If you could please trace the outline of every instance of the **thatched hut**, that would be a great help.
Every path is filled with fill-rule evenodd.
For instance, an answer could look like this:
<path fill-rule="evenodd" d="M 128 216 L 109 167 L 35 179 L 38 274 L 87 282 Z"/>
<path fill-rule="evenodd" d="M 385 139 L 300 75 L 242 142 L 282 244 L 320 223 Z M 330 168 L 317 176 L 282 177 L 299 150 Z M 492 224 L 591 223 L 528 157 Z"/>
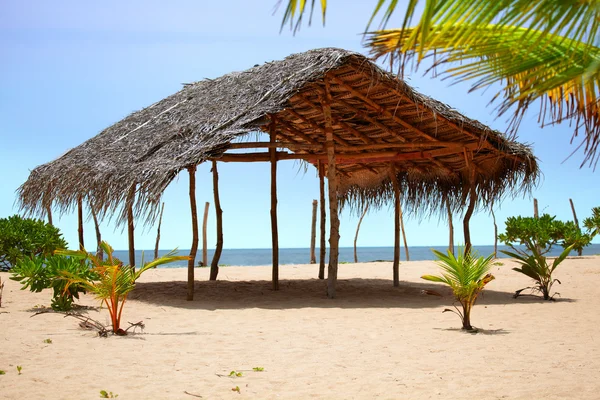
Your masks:
<path fill-rule="evenodd" d="M 186 169 L 190 172 L 190 196 L 194 236 L 188 278 L 190 284 L 188 298 L 193 297 L 193 268 L 198 239 L 194 189 L 195 166 L 206 161 L 213 162 L 218 231 L 220 227 L 217 162 L 271 162 L 272 180 L 273 282 L 276 290 L 278 261 L 276 197 L 276 166 L 278 160 L 301 159 L 317 167 L 321 181 L 321 207 L 324 214 L 324 176 L 327 180 L 331 226 L 328 295 L 334 297 L 337 272 L 338 240 L 338 205 L 360 206 L 366 202 L 378 206 L 393 200 L 398 211 L 401 201 L 411 211 L 437 212 L 447 205 L 456 210 L 465 206 L 465 242 L 469 245 L 468 220 L 478 201 L 482 206 L 507 194 L 528 191 L 539 175 L 538 165 L 529 147 L 507 139 L 500 133 L 462 115 L 444 104 L 418 93 L 393 74 L 386 72 L 361 54 L 338 49 L 325 48 L 292 55 L 280 61 L 269 62 L 248 70 L 184 85 L 182 90 L 116 123 L 54 161 L 35 168 L 19 190 L 20 203 L 25 210 L 40 215 L 51 206 L 64 212 L 88 197 L 101 217 L 123 208 L 121 218 L 128 221 L 132 238 L 134 212 L 151 219 L 156 213 L 162 193 L 179 172 Z M 269 134 L 269 142 L 242 142 L 235 140 L 258 130 Z M 265 149 L 247 153 L 228 153 L 228 149 Z M 397 272 L 399 258 L 396 251 L 393 270 Z M 214 276 L 217 268 L 213 259 Z"/>

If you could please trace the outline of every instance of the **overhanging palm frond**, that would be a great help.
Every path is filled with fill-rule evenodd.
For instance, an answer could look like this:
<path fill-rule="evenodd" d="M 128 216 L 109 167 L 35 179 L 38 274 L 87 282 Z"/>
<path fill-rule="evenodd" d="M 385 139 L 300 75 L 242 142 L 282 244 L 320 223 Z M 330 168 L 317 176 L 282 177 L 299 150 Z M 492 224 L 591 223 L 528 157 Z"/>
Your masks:
<path fill-rule="evenodd" d="M 600 0 L 420 0 L 410 0 L 405 11 L 402 27 L 412 26 L 416 19 L 415 16 L 420 13 L 418 21 L 412 28 L 409 41 L 411 49 L 416 43 L 430 43 L 431 26 L 463 27 L 454 31 L 454 42 L 458 45 L 472 41 L 478 30 L 492 24 L 499 26 L 525 27 L 532 32 L 538 31 L 548 35 L 562 35 L 588 46 L 598 46 L 598 32 L 600 24 Z M 379 0 L 367 28 L 379 13 L 383 12 L 380 25 L 381 29 L 385 27 L 398 6 L 398 0 Z M 428 52 L 428 47 L 417 47 L 417 53 L 422 55 Z"/>
<path fill-rule="evenodd" d="M 429 51 L 427 55 L 434 58 L 433 67 L 440 75 L 459 81 L 473 80 L 472 90 L 498 83 L 503 85 L 503 99 L 498 108 L 500 115 L 514 108 L 516 117 L 512 126 L 516 128 L 523 113 L 536 99 L 541 101 L 540 122 L 544 124 L 569 120 L 575 122 L 575 137 L 582 127 L 586 136 L 585 143 L 586 161 L 593 162 L 600 139 L 600 48 L 561 36 L 553 35 L 524 28 L 493 25 L 483 27 L 463 26 L 456 27 L 432 26 L 426 43 L 412 42 L 416 28 L 377 31 L 370 34 L 367 43 L 375 57 L 391 56 L 403 59 L 403 63 L 414 57 L 419 58 L 418 51 L 425 48 Z M 457 43 L 456 38 L 466 30 L 470 30 L 472 35 L 468 41 Z M 494 98 L 500 97 L 500 92 Z"/>
<path fill-rule="evenodd" d="M 289 0 L 283 17 L 281 28 L 283 28 L 289 21 L 291 29 L 295 32 L 299 29 L 302 23 L 304 14 L 307 9 L 307 0 Z M 327 4 L 327 0 L 320 0 L 322 20 L 322 23 L 325 24 L 325 19 Z M 309 19 L 309 25 L 311 24 L 316 0 L 311 0 L 311 9 Z M 283 0 L 277 0 L 276 9 L 280 6 Z"/>

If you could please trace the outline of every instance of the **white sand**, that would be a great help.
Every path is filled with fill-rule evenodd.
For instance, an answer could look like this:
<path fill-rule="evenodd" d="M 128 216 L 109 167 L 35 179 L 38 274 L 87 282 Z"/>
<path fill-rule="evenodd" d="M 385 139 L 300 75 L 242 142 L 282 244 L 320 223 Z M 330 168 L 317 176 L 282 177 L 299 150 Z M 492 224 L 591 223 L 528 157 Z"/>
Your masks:
<path fill-rule="evenodd" d="M 281 291 L 270 291 L 270 267 L 221 267 L 219 281 L 208 283 L 208 269 L 196 269 L 196 299 L 186 302 L 186 269 L 150 270 L 141 280 L 124 310 L 124 321 L 146 323 L 145 333 L 121 337 L 98 338 L 92 332 L 79 329 L 77 320 L 47 313 L 31 318 L 36 305 L 50 305 L 50 291 L 37 294 L 19 290 L 19 283 L 8 280 L 9 273 L 0 273 L 6 284 L 0 316 L 0 371 L 0 399 L 98 399 L 100 390 L 112 391 L 122 399 L 195 399 L 194 394 L 204 399 L 305 399 L 309 398 L 342 399 L 599 399 L 600 391 L 600 256 L 568 259 L 555 274 L 564 283 L 555 287 L 563 295 L 558 302 L 546 302 L 533 298 L 512 299 L 512 292 L 530 284 L 526 277 L 511 270 L 511 261 L 493 269 L 496 276 L 473 311 L 472 322 L 483 331 L 475 335 L 460 331 L 460 321 L 454 314 L 441 312 L 453 302 L 448 291 L 418 278 L 424 273 L 436 273 L 434 262 L 405 262 L 400 265 L 401 287 L 391 287 L 391 263 L 340 264 L 337 300 L 326 299 L 325 282 L 315 279 L 318 265 L 281 266 Z M 90 316 L 108 324 L 108 310 L 89 311 Z M 424 288 L 437 288 L 447 295 L 442 298 L 421 294 Z M 99 304 L 88 295 L 80 303 L 88 305 Z M 242 377 L 227 377 L 232 370 L 243 372 Z M 264 372 L 253 372 L 252 367 L 264 367 Z M 16 366 L 22 366 L 22 375 L 17 374 Z M 240 394 L 231 390 L 238 385 Z"/>

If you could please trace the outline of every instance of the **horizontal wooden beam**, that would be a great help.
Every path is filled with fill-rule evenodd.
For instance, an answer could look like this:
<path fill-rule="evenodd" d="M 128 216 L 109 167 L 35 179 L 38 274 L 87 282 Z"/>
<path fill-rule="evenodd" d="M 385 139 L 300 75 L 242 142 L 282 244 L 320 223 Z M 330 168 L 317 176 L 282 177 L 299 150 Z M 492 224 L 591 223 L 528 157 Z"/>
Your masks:
<path fill-rule="evenodd" d="M 336 153 L 336 161 L 341 164 L 356 163 L 364 163 L 392 161 L 427 159 L 455 154 L 461 154 L 466 150 L 473 150 L 478 148 L 478 143 L 474 143 L 459 147 L 453 147 L 412 152 L 383 151 L 375 152 L 349 153 Z M 219 158 L 214 158 L 213 160 L 225 162 L 263 162 L 270 161 L 270 154 L 267 152 L 258 152 L 254 153 L 225 153 Z M 306 161 L 315 163 L 320 160 L 327 164 L 327 154 L 323 153 L 319 154 L 302 154 L 282 152 L 277 152 L 276 155 L 277 160 L 286 160 L 301 159 Z"/>
<path fill-rule="evenodd" d="M 290 142 L 278 142 L 274 143 L 266 142 L 238 142 L 234 143 L 229 143 L 229 149 L 241 149 L 264 148 L 287 148 L 293 151 L 298 150 L 324 151 L 324 146 L 319 144 L 292 143 Z"/>
<path fill-rule="evenodd" d="M 428 142 L 404 143 L 373 143 L 362 145 L 358 145 L 336 146 L 336 150 L 342 152 L 355 152 L 373 150 L 408 149 L 427 149 L 431 150 L 439 148 L 453 148 L 462 150 L 465 147 L 470 147 L 472 144 L 456 142 Z M 304 150 L 306 151 L 325 152 L 324 144 L 310 144 L 302 143 L 280 142 L 273 143 L 267 142 L 236 142 L 228 144 L 229 150 L 234 149 L 275 148 L 285 148 L 294 151 Z"/>

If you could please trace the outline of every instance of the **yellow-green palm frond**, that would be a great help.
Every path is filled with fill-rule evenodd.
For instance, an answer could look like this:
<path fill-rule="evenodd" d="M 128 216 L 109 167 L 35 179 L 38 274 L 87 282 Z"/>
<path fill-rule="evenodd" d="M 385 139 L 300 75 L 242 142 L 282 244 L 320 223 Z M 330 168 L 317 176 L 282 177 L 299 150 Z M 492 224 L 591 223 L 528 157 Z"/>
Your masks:
<path fill-rule="evenodd" d="M 294 32 L 298 30 L 302 23 L 304 14 L 307 10 L 307 0 L 289 0 L 283 16 L 281 28 L 283 28 L 288 21 Z M 325 20 L 327 5 L 327 0 L 320 0 L 322 23 L 325 24 Z M 310 5 L 309 26 L 311 23 L 316 1 L 317 0 L 310 0 Z M 278 0 L 276 7 L 278 8 L 281 4 L 283 0 Z"/>
<path fill-rule="evenodd" d="M 416 48 L 418 54 L 425 55 L 431 48 L 427 47 L 432 26 L 443 26 L 449 29 L 460 28 L 454 30 L 453 42 L 459 45 L 470 42 L 476 37 L 478 29 L 493 24 L 500 26 L 524 27 L 534 32 L 538 31 L 550 35 L 564 36 L 590 46 L 598 46 L 598 30 L 600 26 L 600 0 L 420 0 L 409 0 L 402 23 L 402 28 L 412 27 L 408 42 L 409 48 L 413 48 L 417 42 L 422 44 Z M 383 11 L 380 25 L 381 29 L 385 27 L 398 6 L 398 0 L 379 0 L 367 28 L 367 30 L 376 16 Z M 420 13 L 418 20 L 415 16 Z"/>
<path fill-rule="evenodd" d="M 369 35 L 368 45 L 376 57 L 389 56 L 407 60 L 418 55 L 418 49 L 426 48 L 432 50 L 427 54 L 434 59 L 432 68 L 441 75 L 459 81 L 472 80 L 472 90 L 499 83 L 503 86 L 502 101 L 497 108 L 500 115 L 514 108 L 515 115 L 513 129 L 518 126 L 519 118 L 533 101 L 540 99 L 540 123 L 545 124 L 567 120 L 575 122 L 575 137 L 581 128 L 585 131 L 585 152 L 587 157 L 584 161 L 593 162 L 600 139 L 600 49 L 566 37 L 535 31 L 525 28 L 490 25 L 476 29 L 465 25 L 457 27 L 432 26 L 428 37 L 429 43 L 411 42 L 416 28 L 377 31 Z M 461 44 L 456 43 L 457 32 L 466 30 L 473 31 L 473 38 Z M 499 92 L 493 99 L 501 97 Z"/>

